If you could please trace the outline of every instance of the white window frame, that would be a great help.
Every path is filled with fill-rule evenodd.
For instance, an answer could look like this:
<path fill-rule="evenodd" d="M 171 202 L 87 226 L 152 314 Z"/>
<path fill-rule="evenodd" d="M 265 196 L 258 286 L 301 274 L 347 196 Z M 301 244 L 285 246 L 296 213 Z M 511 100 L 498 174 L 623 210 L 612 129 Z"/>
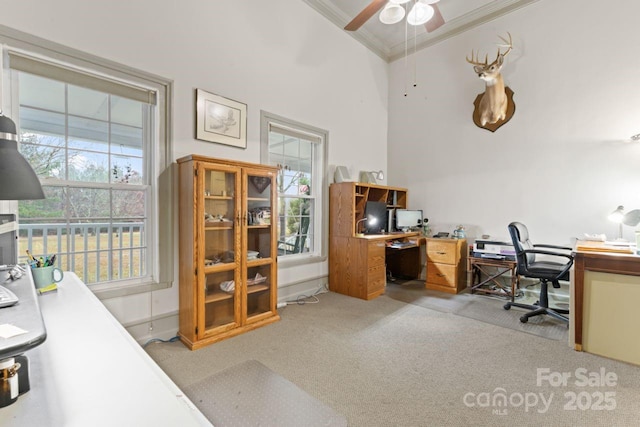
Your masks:
<path fill-rule="evenodd" d="M 160 206 L 173 206 L 172 179 L 171 113 L 172 81 L 161 77 L 138 70 L 51 42 L 4 26 L 0 26 L 0 42 L 2 46 L 0 84 L 2 110 L 10 112 L 10 116 L 17 117 L 19 109 L 17 95 L 12 87 L 16 83 L 12 81 L 8 58 L 9 51 L 62 66 L 122 83 L 144 88 L 155 92 L 157 101 L 154 110 L 154 125 L 152 141 L 153 151 L 153 160 L 149 163 L 146 172 L 150 174 L 151 189 L 148 204 L 148 233 L 152 233 L 152 245 L 147 248 L 147 255 L 152 261 L 149 265 L 146 278 L 142 279 L 90 285 L 91 290 L 101 298 L 111 298 L 171 287 L 174 277 L 174 220 L 175 214 L 173 208 L 160 210 Z M 17 214 L 17 202 L 13 202 L 13 209 Z"/>
<path fill-rule="evenodd" d="M 318 143 L 314 143 L 314 148 L 312 180 L 312 188 L 314 192 L 314 210 L 311 216 L 313 223 L 313 248 L 307 253 L 283 255 L 278 256 L 279 265 L 291 265 L 325 261 L 327 257 L 328 223 L 328 193 L 327 168 L 327 159 L 329 132 L 325 130 L 276 115 L 265 111 L 261 111 L 261 163 L 270 165 L 275 163 L 269 159 L 269 135 L 271 124 L 303 135 L 307 134 L 314 139 L 319 139 Z"/>

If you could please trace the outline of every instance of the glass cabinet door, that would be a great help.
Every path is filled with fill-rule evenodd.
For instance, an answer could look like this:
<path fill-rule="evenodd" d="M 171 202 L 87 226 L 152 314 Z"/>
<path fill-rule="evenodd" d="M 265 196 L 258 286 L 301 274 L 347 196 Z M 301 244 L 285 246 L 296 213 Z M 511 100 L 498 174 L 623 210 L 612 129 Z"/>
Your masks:
<path fill-rule="evenodd" d="M 202 336 L 237 327 L 241 322 L 239 309 L 241 295 L 238 285 L 241 279 L 238 253 L 239 249 L 240 205 L 240 176 L 238 168 L 221 166 L 211 168 L 205 164 L 198 167 L 199 184 L 197 188 L 201 189 L 198 217 L 199 225 L 195 244 L 202 249 L 199 253 L 203 255 L 197 261 L 198 281 L 201 286 L 198 295 L 201 306 L 198 322 Z"/>
<path fill-rule="evenodd" d="M 275 208 L 275 174 L 256 169 L 246 169 L 243 179 L 243 183 L 246 193 L 243 220 L 246 225 L 242 238 L 247 249 L 245 256 L 246 258 L 245 271 L 246 276 L 245 315 L 248 322 L 261 320 L 265 314 L 270 315 L 275 311 L 275 294 L 272 288 L 272 283 L 276 283 L 275 279 L 277 272 L 276 258 L 277 254 L 273 238 L 276 228 L 274 221 L 278 218 Z"/>

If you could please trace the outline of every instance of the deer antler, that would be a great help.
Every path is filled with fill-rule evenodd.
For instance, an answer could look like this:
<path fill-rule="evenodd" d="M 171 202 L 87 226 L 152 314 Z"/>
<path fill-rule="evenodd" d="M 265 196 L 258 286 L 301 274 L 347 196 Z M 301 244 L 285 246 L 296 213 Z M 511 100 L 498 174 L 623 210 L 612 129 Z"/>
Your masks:
<path fill-rule="evenodd" d="M 474 50 L 472 50 L 471 54 L 471 58 L 470 60 L 467 56 L 466 58 L 467 62 L 468 62 L 473 65 L 484 66 L 488 65 L 488 55 L 485 56 L 485 60 L 483 64 L 483 62 L 479 62 L 478 58 L 478 54 L 479 52 L 475 54 L 475 58 L 474 55 Z"/>
<path fill-rule="evenodd" d="M 505 57 L 512 49 L 512 40 L 511 33 L 507 32 L 509 39 L 508 40 L 501 36 L 497 36 L 506 44 L 504 45 L 499 45 L 498 51 L 496 60 L 499 56 Z M 482 66 L 488 66 L 488 53 L 485 57 L 485 62 L 479 62 L 478 55 L 479 52 L 474 55 L 474 50 L 472 50 L 471 55 L 471 59 L 466 57 L 467 62 L 473 65 Z M 500 47 L 507 47 L 507 50 L 502 54 Z"/>
<path fill-rule="evenodd" d="M 507 45 L 502 45 L 502 47 L 507 47 L 507 48 L 506 52 L 501 54 L 500 51 L 500 47 L 498 50 L 498 56 L 502 55 L 504 58 L 512 49 L 512 45 L 513 47 L 511 33 L 507 32 L 509 39 L 508 41 L 504 38 L 501 36 L 497 36 Z"/>

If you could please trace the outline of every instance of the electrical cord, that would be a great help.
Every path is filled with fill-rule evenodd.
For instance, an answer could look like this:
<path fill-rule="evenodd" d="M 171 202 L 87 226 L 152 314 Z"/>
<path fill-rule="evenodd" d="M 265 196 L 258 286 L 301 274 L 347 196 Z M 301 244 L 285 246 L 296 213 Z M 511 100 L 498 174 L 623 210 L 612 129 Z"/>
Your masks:
<path fill-rule="evenodd" d="M 285 301 L 285 304 L 289 305 L 290 304 L 304 305 L 305 304 L 316 304 L 321 301 L 317 298 L 317 295 L 329 292 L 326 284 L 319 288 L 313 295 L 301 295 L 297 297 L 295 301 Z M 309 299 L 313 299 L 309 301 Z"/>
<path fill-rule="evenodd" d="M 180 339 L 178 335 L 175 336 L 167 340 L 160 339 L 158 338 L 154 338 L 147 341 L 143 346 L 143 348 L 147 348 L 145 347 L 150 344 L 155 342 L 166 343 L 174 342 Z"/>

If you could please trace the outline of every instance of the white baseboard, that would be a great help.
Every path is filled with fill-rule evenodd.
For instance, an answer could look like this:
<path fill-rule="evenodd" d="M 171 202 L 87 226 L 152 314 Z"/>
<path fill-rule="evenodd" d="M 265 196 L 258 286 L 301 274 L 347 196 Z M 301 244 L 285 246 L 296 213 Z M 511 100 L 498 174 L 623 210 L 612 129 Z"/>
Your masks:
<path fill-rule="evenodd" d="M 152 339 L 168 340 L 176 336 L 178 331 L 179 319 L 179 313 L 177 311 L 156 315 L 150 319 L 144 319 L 123 324 L 124 327 L 139 344 L 143 345 Z M 323 276 L 317 278 L 304 280 L 283 285 L 278 287 L 278 303 L 294 302 L 299 298 L 310 296 L 327 289 L 328 285 L 328 276 Z"/>

